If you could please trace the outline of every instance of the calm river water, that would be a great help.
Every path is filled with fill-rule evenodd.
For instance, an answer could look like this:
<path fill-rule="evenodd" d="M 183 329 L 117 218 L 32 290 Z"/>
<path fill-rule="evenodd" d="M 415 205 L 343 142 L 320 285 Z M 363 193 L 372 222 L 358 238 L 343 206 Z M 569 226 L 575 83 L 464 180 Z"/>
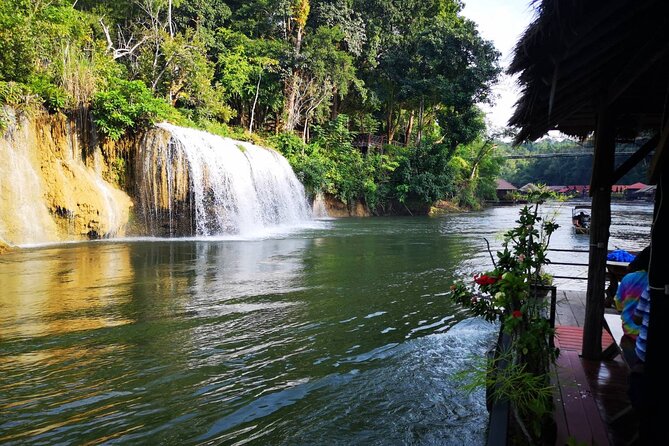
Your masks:
<path fill-rule="evenodd" d="M 518 207 L 497 207 L 480 212 L 433 218 L 344 219 L 314 222 L 313 227 L 261 240 L 135 240 L 71 244 L 19 251 L 0 257 L 0 443 L 63 444 L 269 444 L 273 445 L 356 444 L 484 444 L 487 417 L 483 391 L 465 392 L 457 374 L 472 367 L 495 340 L 495 326 L 467 316 L 444 297 L 453 279 L 490 266 L 483 236 L 497 248 L 501 233 L 514 225 Z M 614 205 L 611 247 L 640 250 L 649 240 L 651 205 Z M 552 246 L 587 248 L 588 237 L 573 235 L 569 223 L 571 204 L 545 206 L 563 226 L 554 236 Z M 579 289 L 584 283 L 572 282 L 561 286 Z"/>

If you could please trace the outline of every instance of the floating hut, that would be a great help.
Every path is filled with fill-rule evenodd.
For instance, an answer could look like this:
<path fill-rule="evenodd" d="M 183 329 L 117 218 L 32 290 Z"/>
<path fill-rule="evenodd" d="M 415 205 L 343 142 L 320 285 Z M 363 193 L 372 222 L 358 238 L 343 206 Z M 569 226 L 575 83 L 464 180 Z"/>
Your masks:
<path fill-rule="evenodd" d="M 544 0 L 533 2 L 538 16 L 517 43 L 508 74 L 517 75 L 523 93 L 508 124 L 519 129 L 515 143 L 539 139 L 552 129 L 583 139 L 594 136 L 595 143 L 592 174 L 589 194 L 592 198 L 592 217 L 590 237 L 588 282 L 581 358 L 596 361 L 602 359 L 602 339 L 607 255 L 611 214 L 611 187 L 644 158 L 654 152 L 648 172 L 648 183 L 656 186 L 654 223 L 651 232 L 651 258 L 649 270 L 651 308 L 645 369 L 645 383 L 651 390 L 644 405 L 638 434 L 642 444 L 669 444 L 669 430 L 666 426 L 669 391 L 661 358 L 669 343 L 669 332 L 666 328 L 666 318 L 669 313 L 669 171 L 669 112 L 667 102 L 669 94 L 669 4 L 666 0 Z M 651 136 L 645 144 L 620 164 L 615 165 L 615 144 L 641 136 Z"/>
<path fill-rule="evenodd" d="M 499 178 L 495 181 L 497 182 L 496 193 L 498 200 L 502 201 L 509 200 L 509 196 L 518 190 L 514 185 L 503 179 Z"/>

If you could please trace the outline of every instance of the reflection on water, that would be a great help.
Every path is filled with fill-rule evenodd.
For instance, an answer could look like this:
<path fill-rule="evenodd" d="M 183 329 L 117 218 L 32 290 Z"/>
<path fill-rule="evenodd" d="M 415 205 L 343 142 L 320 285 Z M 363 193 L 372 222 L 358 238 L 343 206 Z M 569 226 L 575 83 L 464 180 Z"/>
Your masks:
<path fill-rule="evenodd" d="M 499 234 L 514 225 L 518 208 L 492 208 L 483 212 L 434 218 L 330 220 L 329 226 L 264 240 L 202 240 L 107 242 L 77 244 L 16 252 L 0 257 L 0 443 L 94 443 L 115 442 L 155 444 L 241 443 L 298 445 L 327 444 L 483 444 L 486 414 L 482 391 L 466 394 L 452 376 L 472 365 L 494 341 L 496 327 L 468 317 L 445 297 L 453 278 L 490 265 L 483 238 L 488 237 L 494 250 L 500 243 Z M 627 249 L 643 245 L 650 214 L 645 207 L 614 207 L 613 242 Z M 586 247 L 589 241 L 572 235 L 568 219 L 570 206 L 552 206 L 561 225 L 553 245 Z"/>
<path fill-rule="evenodd" d="M 134 278 L 129 250 L 115 246 L 102 252 L 92 245 L 78 245 L 70 249 L 27 253 L 14 262 L 11 255 L 2 260 L 0 274 L 0 307 L 5 316 L 0 320 L 0 338 L 4 341 L 39 336 L 46 333 L 57 334 L 123 324 L 130 322 L 121 315 L 108 312 L 114 306 L 131 295 L 131 288 Z M 114 283 L 113 289 L 107 288 L 106 283 Z"/>

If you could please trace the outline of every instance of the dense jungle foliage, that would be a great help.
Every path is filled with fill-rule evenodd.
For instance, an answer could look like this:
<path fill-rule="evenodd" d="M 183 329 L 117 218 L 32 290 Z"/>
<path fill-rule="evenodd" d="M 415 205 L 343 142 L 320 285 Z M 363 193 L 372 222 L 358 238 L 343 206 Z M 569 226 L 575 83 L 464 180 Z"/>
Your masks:
<path fill-rule="evenodd" d="M 43 105 L 50 111 L 69 113 L 89 106 L 99 133 L 113 140 L 161 119 L 275 147 L 285 154 L 311 193 L 328 192 L 349 203 L 363 199 L 376 214 L 421 209 L 438 199 L 453 199 L 466 206 L 475 206 L 484 198 L 494 196 L 494 182 L 499 164 L 490 141 L 485 138 L 485 125 L 476 104 L 490 101 L 490 87 L 499 74 L 497 50 L 479 35 L 473 22 L 462 17 L 460 0 L 114 0 L 0 0 L 0 103 L 20 108 Z M 355 142 L 359 135 L 384 135 L 384 144 L 363 151 Z"/>

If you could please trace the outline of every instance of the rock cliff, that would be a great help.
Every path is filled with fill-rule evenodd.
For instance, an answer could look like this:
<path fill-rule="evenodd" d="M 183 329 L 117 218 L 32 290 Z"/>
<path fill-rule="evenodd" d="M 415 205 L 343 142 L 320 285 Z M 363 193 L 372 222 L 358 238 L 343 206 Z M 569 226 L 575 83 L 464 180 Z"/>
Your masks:
<path fill-rule="evenodd" d="M 5 106 L 1 111 L 5 127 L 0 140 L 0 244 L 21 245 L 77 239 L 93 239 L 125 234 L 132 200 L 121 188 L 126 180 L 126 160 L 133 144 L 131 140 L 118 144 L 98 142 L 90 124 L 90 118 L 85 110 L 75 116 L 49 114 L 45 111 L 20 112 Z"/>

